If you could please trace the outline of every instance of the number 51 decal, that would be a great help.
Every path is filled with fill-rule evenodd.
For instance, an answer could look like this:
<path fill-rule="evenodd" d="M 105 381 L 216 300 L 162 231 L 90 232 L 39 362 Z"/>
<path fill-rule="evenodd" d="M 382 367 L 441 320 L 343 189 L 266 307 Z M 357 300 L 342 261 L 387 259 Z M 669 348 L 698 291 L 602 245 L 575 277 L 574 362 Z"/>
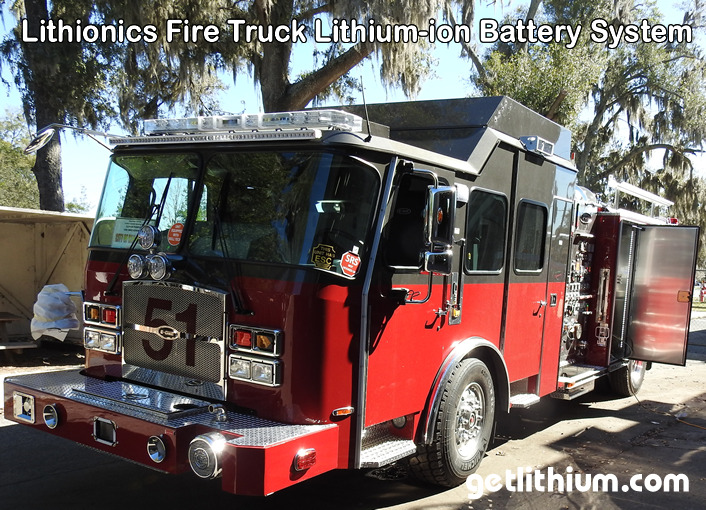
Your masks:
<path fill-rule="evenodd" d="M 186 325 L 185 333 L 169 325 L 162 319 L 154 317 L 155 310 L 172 311 L 172 301 L 156 298 L 148 298 L 145 316 L 144 325 L 135 325 L 133 329 L 154 334 L 162 339 L 162 345 L 158 349 L 153 348 L 149 339 L 143 339 L 142 343 L 145 353 L 152 359 L 156 361 L 163 361 L 171 354 L 174 342 L 182 339 L 186 339 L 186 366 L 195 367 L 196 341 L 197 307 L 196 303 L 191 303 L 182 311 L 174 314 L 174 321 Z"/>

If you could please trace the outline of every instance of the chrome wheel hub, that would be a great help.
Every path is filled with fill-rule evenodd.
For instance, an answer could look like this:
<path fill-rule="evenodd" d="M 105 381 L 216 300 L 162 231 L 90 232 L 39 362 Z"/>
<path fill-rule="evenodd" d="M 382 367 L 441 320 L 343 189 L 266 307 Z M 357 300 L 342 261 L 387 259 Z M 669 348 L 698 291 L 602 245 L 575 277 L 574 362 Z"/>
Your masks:
<path fill-rule="evenodd" d="M 630 377 L 633 387 L 637 386 L 640 383 L 645 366 L 643 361 L 639 361 L 633 360 L 630 364 Z"/>
<path fill-rule="evenodd" d="M 455 442 L 459 454 L 464 457 L 471 457 L 477 451 L 485 414 L 484 402 L 485 402 L 483 390 L 479 384 L 475 383 L 470 383 L 463 391 L 456 410 Z"/>

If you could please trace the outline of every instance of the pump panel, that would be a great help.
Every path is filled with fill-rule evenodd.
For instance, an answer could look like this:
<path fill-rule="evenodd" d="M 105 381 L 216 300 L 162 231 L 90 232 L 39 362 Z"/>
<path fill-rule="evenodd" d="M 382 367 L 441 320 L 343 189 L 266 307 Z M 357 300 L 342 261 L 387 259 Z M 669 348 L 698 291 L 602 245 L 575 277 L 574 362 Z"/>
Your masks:
<path fill-rule="evenodd" d="M 628 291 L 630 296 L 630 317 L 627 330 L 627 341 L 632 350 L 629 357 L 633 359 L 679 365 L 685 365 L 691 305 L 691 292 L 693 288 L 695 263 L 699 231 L 698 227 L 642 226 L 636 228 L 635 254 L 632 285 Z"/>

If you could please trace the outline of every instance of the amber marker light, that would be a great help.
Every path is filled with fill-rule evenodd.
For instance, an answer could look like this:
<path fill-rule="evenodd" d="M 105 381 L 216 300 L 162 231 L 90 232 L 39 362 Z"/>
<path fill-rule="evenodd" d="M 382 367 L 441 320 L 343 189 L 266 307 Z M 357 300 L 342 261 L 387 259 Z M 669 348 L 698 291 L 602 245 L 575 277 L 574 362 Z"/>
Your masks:
<path fill-rule="evenodd" d="M 274 348 L 275 344 L 274 335 L 265 333 L 256 333 L 256 343 L 257 349 L 267 352 L 274 352 Z"/>
<path fill-rule="evenodd" d="M 87 321 L 100 322 L 100 307 L 98 306 L 91 305 L 85 307 L 85 318 Z"/>

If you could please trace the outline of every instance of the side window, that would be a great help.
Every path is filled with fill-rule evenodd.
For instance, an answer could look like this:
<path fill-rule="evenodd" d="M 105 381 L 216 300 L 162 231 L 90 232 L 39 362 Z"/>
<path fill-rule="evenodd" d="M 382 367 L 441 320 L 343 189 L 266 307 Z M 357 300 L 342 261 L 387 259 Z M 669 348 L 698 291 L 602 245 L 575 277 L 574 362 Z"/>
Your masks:
<path fill-rule="evenodd" d="M 518 209 L 514 256 L 514 270 L 519 271 L 540 271 L 543 267 L 547 217 L 547 210 L 545 206 L 530 202 L 521 202 Z"/>
<path fill-rule="evenodd" d="M 478 190 L 474 190 L 471 194 L 467 208 L 468 212 L 467 221 L 467 247 L 465 261 L 465 271 L 470 272 L 498 272 L 502 269 L 504 260 L 507 216 L 507 202 L 505 197 L 501 195 Z"/>
<path fill-rule="evenodd" d="M 393 210 L 385 230 L 385 247 L 383 253 L 385 264 L 391 267 L 419 268 L 421 263 L 420 255 L 425 248 L 424 233 L 425 209 L 429 186 L 434 182 L 428 177 L 410 174 L 401 175 Z"/>

